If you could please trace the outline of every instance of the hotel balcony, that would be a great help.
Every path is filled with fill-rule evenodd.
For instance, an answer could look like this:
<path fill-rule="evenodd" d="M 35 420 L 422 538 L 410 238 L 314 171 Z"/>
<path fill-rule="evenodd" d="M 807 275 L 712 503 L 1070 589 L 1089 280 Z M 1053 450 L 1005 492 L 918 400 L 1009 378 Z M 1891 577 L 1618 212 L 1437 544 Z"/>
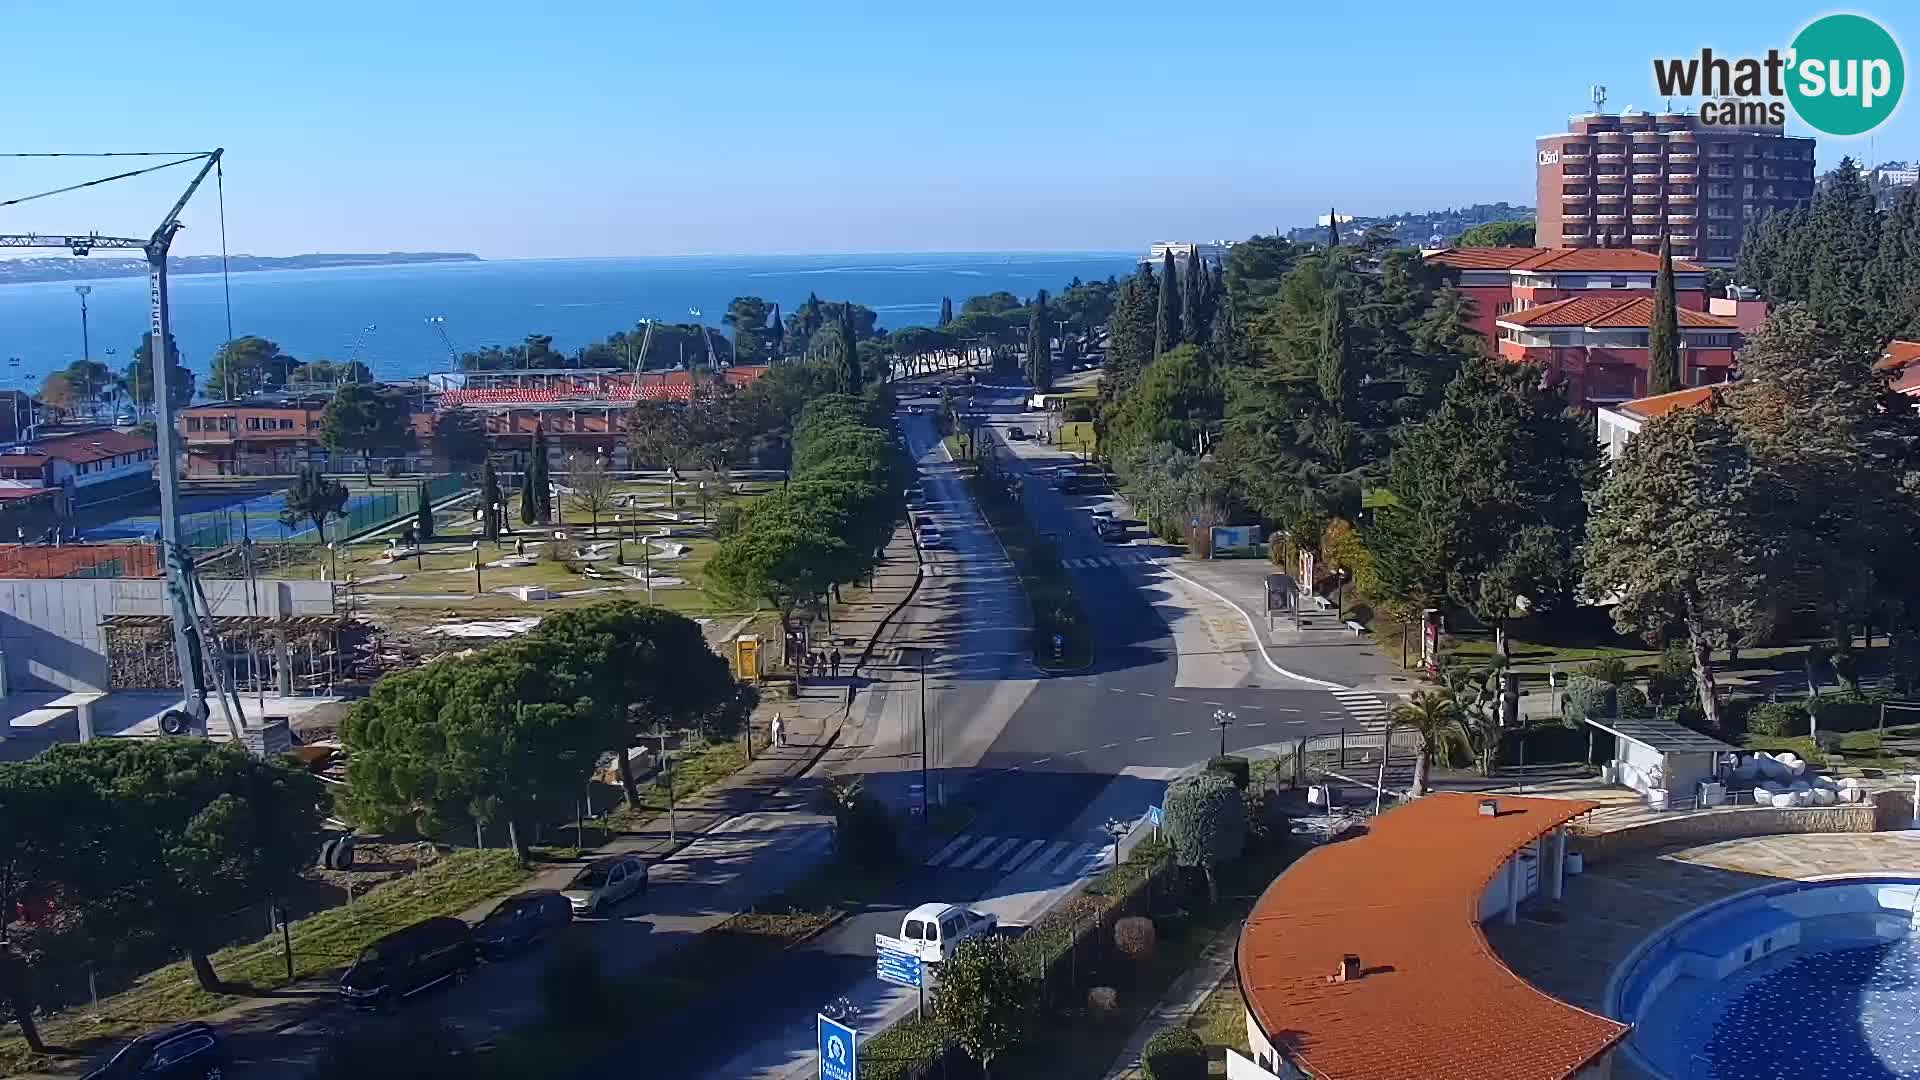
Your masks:
<path fill-rule="evenodd" d="M 1695 213 L 1691 210 L 1674 209 L 1670 211 L 1667 217 L 1668 222 L 1675 225 L 1693 225 L 1697 220 Z"/>
<path fill-rule="evenodd" d="M 1589 220 L 1591 216 L 1589 212 L 1583 209 L 1572 209 L 1568 210 L 1564 210 L 1561 216 L 1563 221 L 1578 222 L 1584 222 Z"/>
<path fill-rule="evenodd" d="M 1650 151 L 1636 148 L 1631 157 L 1633 162 L 1639 164 L 1649 163 L 1654 164 L 1664 163 L 1665 155 L 1657 150 Z"/>
<path fill-rule="evenodd" d="M 1656 226 L 1662 224 L 1665 219 L 1661 213 L 1644 213 L 1636 211 L 1631 217 L 1632 222 L 1637 226 L 1650 225 Z"/>
<path fill-rule="evenodd" d="M 1659 191 L 1653 192 L 1636 192 L 1631 195 L 1633 203 L 1639 206 L 1650 204 L 1657 204 L 1663 201 L 1663 196 Z"/>
<path fill-rule="evenodd" d="M 1668 202 L 1679 202 L 1691 204 L 1697 200 L 1697 191 L 1676 189 L 1668 192 L 1667 196 Z"/>
<path fill-rule="evenodd" d="M 1617 148 L 1612 149 L 1605 149 L 1595 155 L 1597 161 L 1603 164 L 1624 164 L 1628 156 Z"/>
<path fill-rule="evenodd" d="M 1669 150 L 1668 161 L 1675 164 L 1686 163 L 1690 164 L 1697 162 L 1697 150 L 1691 146 L 1676 145 Z"/>
<path fill-rule="evenodd" d="M 1599 202 L 1605 204 L 1617 204 L 1623 202 L 1626 198 L 1626 193 L 1619 191 L 1609 192 L 1603 191 L 1596 194 L 1595 198 Z"/>
<path fill-rule="evenodd" d="M 1562 198 L 1563 203 L 1587 203 L 1591 201 L 1593 197 L 1590 192 L 1583 191 L 1571 192 L 1564 192 Z"/>
<path fill-rule="evenodd" d="M 1595 220 L 1601 224 L 1624 224 L 1627 220 L 1627 216 L 1620 213 L 1609 213 L 1603 212 L 1596 215 Z"/>

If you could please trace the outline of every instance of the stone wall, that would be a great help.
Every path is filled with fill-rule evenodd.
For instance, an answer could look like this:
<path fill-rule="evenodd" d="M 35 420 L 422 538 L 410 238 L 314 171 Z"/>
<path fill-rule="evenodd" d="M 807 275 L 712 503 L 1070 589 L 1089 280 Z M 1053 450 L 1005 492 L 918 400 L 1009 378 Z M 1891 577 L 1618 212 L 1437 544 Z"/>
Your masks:
<path fill-rule="evenodd" d="M 1679 812 L 1640 824 L 1604 832 L 1570 833 L 1570 849 L 1581 853 L 1586 862 L 1597 864 L 1633 854 L 1666 847 L 1701 844 L 1742 837 L 1799 833 L 1861 833 L 1877 831 L 1876 806 L 1863 804 L 1808 808 L 1730 807 L 1694 812 Z"/>
<path fill-rule="evenodd" d="M 1911 786 L 1877 792 L 1874 796 L 1877 820 L 1876 828 L 1883 831 L 1904 830 L 1912 827 L 1916 815 Z"/>

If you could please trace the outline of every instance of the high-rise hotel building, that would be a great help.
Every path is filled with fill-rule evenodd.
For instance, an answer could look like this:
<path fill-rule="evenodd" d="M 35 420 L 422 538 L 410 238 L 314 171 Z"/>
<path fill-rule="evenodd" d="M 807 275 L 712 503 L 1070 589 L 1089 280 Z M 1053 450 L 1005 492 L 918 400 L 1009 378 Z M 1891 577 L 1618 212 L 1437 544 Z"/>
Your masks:
<path fill-rule="evenodd" d="M 1707 126 L 1694 114 L 1629 112 L 1572 116 L 1568 131 L 1537 138 L 1537 243 L 1543 247 L 1576 248 L 1612 247 L 1657 252 L 1663 235 L 1672 237 L 1674 256 L 1711 267 L 1728 267 L 1736 260 L 1747 223 L 1767 212 L 1801 205 L 1814 191 L 1814 138 L 1785 136 L 1780 126 Z"/>

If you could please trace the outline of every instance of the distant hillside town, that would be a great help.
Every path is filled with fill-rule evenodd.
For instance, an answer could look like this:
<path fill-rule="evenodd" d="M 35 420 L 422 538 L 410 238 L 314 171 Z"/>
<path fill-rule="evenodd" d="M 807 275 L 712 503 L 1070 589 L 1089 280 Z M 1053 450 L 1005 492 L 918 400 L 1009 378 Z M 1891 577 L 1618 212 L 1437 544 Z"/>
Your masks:
<path fill-rule="evenodd" d="M 1378 224 L 1389 228 L 1396 243 L 1405 246 L 1430 248 L 1446 246 L 1467 230 L 1482 224 L 1510 221 L 1533 222 L 1535 215 L 1534 207 L 1503 202 L 1433 211 L 1401 213 L 1383 216 L 1351 215 L 1335 212 L 1343 234 L 1350 228 L 1357 235 Z M 1322 214 L 1314 225 L 1295 228 L 1287 232 L 1287 239 L 1297 243 L 1317 241 L 1324 238 L 1330 215 Z"/>

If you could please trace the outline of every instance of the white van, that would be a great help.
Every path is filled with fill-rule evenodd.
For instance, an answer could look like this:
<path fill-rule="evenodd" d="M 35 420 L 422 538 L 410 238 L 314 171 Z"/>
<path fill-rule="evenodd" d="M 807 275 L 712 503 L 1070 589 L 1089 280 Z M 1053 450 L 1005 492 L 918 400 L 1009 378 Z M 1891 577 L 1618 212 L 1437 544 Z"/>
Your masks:
<path fill-rule="evenodd" d="M 998 926 L 998 916 L 952 904 L 927 903 L 918 906 L 907 913 L 903 919 L 900 937 L 893 946 L 918 957 L 924 963 L 937 963 L 951 957 L 964 940 L 994 933 Z"/>

